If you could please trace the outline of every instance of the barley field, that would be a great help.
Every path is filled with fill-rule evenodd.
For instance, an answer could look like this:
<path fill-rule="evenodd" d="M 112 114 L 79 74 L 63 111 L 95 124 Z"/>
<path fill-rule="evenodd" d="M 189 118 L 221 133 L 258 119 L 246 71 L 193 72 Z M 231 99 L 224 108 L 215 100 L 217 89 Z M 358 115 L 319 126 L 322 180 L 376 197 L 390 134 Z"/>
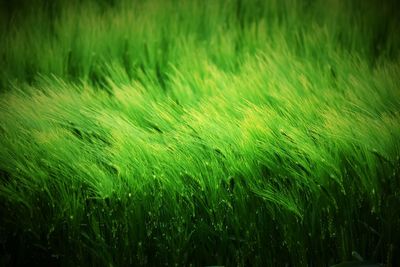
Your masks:
<path fill-rule="evenodd" d="M 353 0 L 96 0 L 0 0 L 0 266 L 333 266 L 365 266 L 400 266 L 400 11 L 397 1 Z"/>

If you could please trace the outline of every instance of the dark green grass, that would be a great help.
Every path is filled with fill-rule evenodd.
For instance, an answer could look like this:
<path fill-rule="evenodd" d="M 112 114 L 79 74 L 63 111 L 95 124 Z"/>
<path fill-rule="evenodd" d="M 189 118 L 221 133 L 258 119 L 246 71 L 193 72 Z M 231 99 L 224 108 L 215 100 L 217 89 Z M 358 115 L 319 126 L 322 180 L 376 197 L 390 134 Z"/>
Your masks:
<path fill-rule="evenodd" d="M 400 33 L 395 1 L 138 1 L 35 1 L 1 2 L 0 29 L 0 123 L 0 264 L 8 265 L 97 266 L 197 266 L 214 265 L 239 266 L 325 266 L 351 259 L 354 251 L 369 261 L 394 266 L 399 265 L 400 215 L 400 68 L 399 55 Z"/>

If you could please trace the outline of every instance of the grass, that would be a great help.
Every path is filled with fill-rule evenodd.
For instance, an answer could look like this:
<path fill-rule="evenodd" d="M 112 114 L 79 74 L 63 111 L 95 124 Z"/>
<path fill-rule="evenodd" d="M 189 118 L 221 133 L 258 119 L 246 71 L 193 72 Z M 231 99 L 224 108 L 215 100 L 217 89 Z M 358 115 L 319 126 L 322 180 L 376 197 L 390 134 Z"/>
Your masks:
<path fill-rule="evenodd" d="M 70 1 L 20 0 L 15 2 L 2 1 L 0 11 L 0 182 L 0 261 L 5 265 L 100 266 L 198 266 L 213 265 L 236 266 L 327 266 L 361 255 L 365 260 L 398 266 L 400 251 L 400 60 L 400 33 L 395 1 L 302 1 L 298 0 L 278 1 L 176 1 Z"/>

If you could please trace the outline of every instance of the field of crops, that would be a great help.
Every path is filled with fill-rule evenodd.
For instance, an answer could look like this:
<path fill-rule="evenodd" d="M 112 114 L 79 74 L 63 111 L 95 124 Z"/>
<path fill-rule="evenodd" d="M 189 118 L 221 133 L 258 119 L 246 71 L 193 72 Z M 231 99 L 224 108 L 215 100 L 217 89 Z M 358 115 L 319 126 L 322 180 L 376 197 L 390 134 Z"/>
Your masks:
<path fill-rule="evenodd" d="M 370 262 L 392 267 L 400 266 L 400 13 L 397 1 L 359 0 L 92 0 L 0 0 L 0 266 L 328 266 L 349 261 L 348 266 Z"/>

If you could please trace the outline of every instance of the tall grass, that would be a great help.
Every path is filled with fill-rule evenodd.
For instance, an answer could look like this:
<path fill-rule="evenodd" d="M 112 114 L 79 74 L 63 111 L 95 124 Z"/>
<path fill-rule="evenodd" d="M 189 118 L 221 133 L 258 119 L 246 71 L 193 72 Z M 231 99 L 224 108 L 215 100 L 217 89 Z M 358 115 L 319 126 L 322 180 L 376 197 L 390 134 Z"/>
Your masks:
<path fill-rule="evenodd" d="M 12 3 L 3 0 L 0 15 L 1 94 L 0 105 L 0 207 L 1 262 L 6 265 L 26 265 L 35 263 L 68 266 L 154 266 L 165 265 L 188 266 L 221 265 L 232 266 L 325 266 L 351 259 L 354 250 L 368 260 L 395 266 L 399 264 L 400 216 L 400 94 L 399 29 L 395 2 L 361 1 L 240 1 L 111 1 L 21 1 Z"/>

